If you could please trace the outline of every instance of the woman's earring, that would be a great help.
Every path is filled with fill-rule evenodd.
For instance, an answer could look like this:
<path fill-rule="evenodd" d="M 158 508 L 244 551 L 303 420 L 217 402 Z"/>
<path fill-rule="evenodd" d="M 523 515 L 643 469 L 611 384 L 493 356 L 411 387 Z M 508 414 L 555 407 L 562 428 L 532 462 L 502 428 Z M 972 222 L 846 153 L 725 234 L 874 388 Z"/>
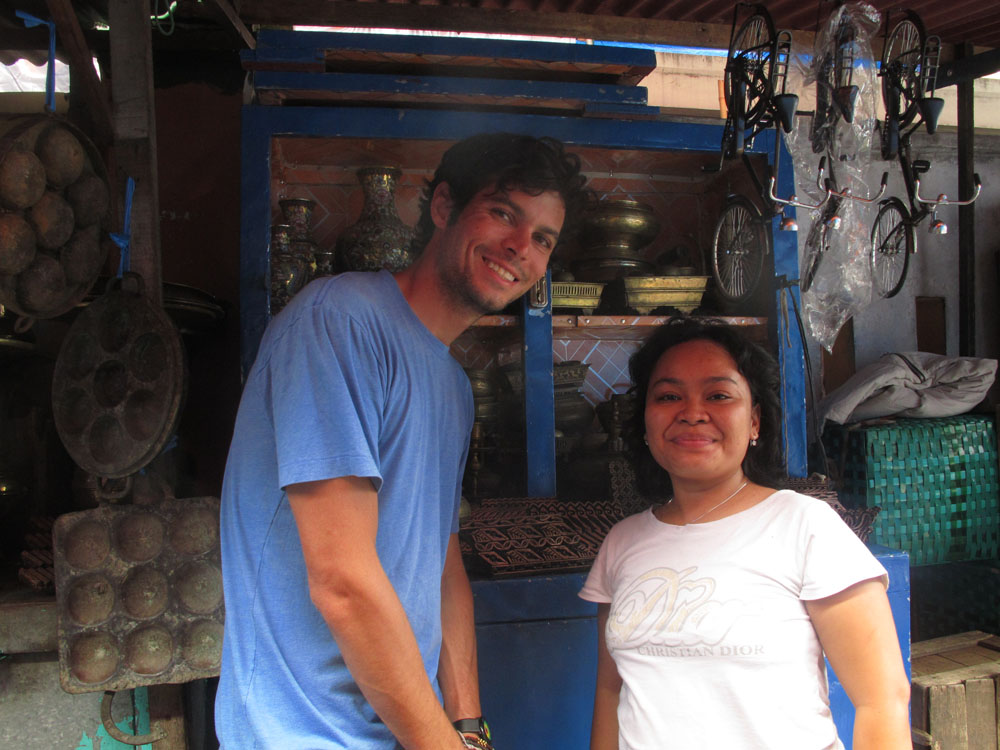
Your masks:
<path fill-rule="evenodd" d="M 648 439 L 646 435 L 643 436 L 643 441 L 646 446 L 648 446 Z"/>
<path fill-rule="evenodd" d="M 751 439 L 750 444 L 751 447 L 756 447 L 758 442 L 756 437 L 755 437 Z"/>

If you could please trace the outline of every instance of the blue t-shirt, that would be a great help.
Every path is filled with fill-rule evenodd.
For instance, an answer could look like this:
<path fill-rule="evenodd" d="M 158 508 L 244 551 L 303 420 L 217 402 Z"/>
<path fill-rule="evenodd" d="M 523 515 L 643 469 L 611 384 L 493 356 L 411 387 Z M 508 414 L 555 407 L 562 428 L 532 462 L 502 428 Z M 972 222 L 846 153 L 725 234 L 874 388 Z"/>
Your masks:
<path fill-rule="evenodd" d="M 216 702 L 216 729 L 224 750 L 278 749 L 313 750 L 336 748 L 388 750 L 398 745 L 353 682 L 327 625 L 311 601 L 300 541 L 284 488 L 290 484 L 352 475 L 370 478 L 378 492 L 379 511 L 376 544 L 379 558 L 407 613 L 428 674 L 435 687 L 441 639 L 441 579 L 449 535 L 456 531 L 461 482 L 473 417 L 472 393 L 465 373 L 443 344 L 415 316 L 390 273 L 343 274 L 309 284 L 268 327 L 246 384 L 237 417 L 222 492 L 221 537 L 226 616 L 221 673 Z"/>

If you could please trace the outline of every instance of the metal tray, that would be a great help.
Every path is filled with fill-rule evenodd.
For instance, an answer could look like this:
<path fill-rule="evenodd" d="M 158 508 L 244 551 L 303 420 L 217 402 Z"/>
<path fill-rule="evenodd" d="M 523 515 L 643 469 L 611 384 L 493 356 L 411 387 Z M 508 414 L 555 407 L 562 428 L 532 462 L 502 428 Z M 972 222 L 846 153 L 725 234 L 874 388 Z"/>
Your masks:
<path fill-rule="evenodd" d="M 224 614 L 218 520 L 219 500 L 213 496 L 163 501 L 155 505 L 109 505 L 58 517 L 53 532 L 61 686 L 70 693 L 117 690 L 162 683 L 181 683 L 219 674 Z"/>

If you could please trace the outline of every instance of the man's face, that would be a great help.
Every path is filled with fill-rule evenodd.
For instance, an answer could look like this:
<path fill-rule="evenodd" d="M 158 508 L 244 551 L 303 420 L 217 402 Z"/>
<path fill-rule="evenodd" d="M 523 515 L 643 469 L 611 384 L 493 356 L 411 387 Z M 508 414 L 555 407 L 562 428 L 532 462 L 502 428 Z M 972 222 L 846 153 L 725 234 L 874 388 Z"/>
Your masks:
<path fill-rule="evenodd" d="M 451 217 L 450 197 L 445 183 L 434 192 L 444 191 L 435 218 L 441 243 L 436 259 L 436 266 L 446 291 L 456 303 L 480 315 L 498 312 L 527 291 L 544 274 L 565 218 L 565 204 L 559 193 L 548 191 L 535 196 L 518 190 L 503 193 L 490 186 L 476 194 L 456 218 Z"/>

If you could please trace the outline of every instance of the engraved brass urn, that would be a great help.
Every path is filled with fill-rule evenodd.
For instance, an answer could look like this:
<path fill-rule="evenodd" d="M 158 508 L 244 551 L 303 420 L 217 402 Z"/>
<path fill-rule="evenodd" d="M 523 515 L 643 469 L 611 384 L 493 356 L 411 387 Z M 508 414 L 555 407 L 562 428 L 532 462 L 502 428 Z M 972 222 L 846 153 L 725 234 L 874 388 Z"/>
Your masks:
<path fill-rule="evenodd" d="M 375 271 L 385 268 L 391 271 L 398 271 L 408 267 L 414 256 L 410 248 L 415 232 L 399 218 L 395 204 L 395 188 L 402 171 L 394 167 L 370 167 L 357 170 L 357 175 L 364 192 L 364 203 L 359 220 L 343 232 L 337 240 L 336 251 L 336 262 L 338 271 Z"/>

